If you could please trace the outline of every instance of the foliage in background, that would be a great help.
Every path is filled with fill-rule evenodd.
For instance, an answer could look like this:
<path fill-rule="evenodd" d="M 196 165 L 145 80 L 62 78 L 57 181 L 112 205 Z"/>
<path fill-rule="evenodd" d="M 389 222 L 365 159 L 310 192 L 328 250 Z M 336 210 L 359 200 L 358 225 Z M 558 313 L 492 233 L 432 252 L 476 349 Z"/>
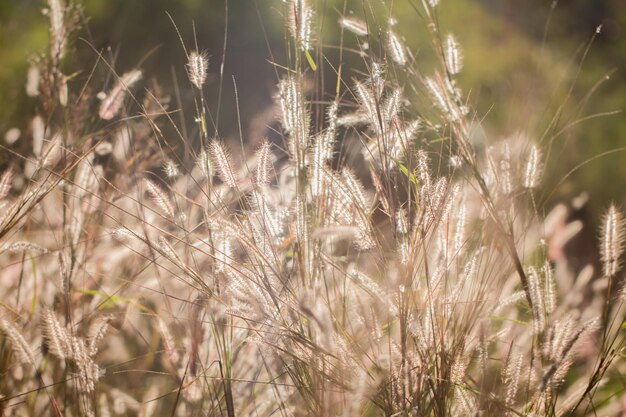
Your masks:
<path fill-rule="evenodd" d="M 571 79 L 578 75 L 572 107 L 580 104 L 585 94 L 607 74 L 611 76 L 585 104 L 581 116 L 614 111 L 622 112 L 626 107 L 624 95 L 626 51 L 626 10 L 619 0 L 584 1 L 487 1 L 461 0 L 441 5 L 439 15 L 444 25 L 453 28 L 463 27 L 462 45 L 466 53 L 467 67 L 460 80 L 473 87 L 470 96 L 480 115 L 487 115 L 489 133 L 501 137 L 513 135 L 516 131 L 546 127 L 553 110 L 564 102 L 564 94 Z M 192 27 L 188 22 L 195 21 L 200 43 L 216 57 L 220 57 L 224 27 L 224 3 L 191 0 L 139 2 L 88 0 L 83 3 L 91 31 L 80 34 L 98 49 L 111 46 L 120 70 L 136 65 L 147 52 L 157 48 L 148 58 L 152 74 L 169 90 L 172 80 L 172 71 L 181 71 L 171 63 L 181 60 L 181 50 L 171 23 L 164 11 L 171 13 L 185 38 L 192 39 Z M 12 105 L 0 108 L 0 136 L 14 126 L 26 130 L 33 102 L 27 100 L 20 86 L 24 85 L 28 59 L 35 52 L 45 48 L 47 36 L 46 20 L 41 11 L 46 5 L 36 0 L 5 0 L 0 6 L 0 97 Z M 274 73 L 269 65 L 259 64 L 270 60 L 254 2 L 231 2 L 229 17 L 230 42 L 225 71 L 236 76 L 240 92 L 245 98 L 240 104 L 244 127 L 271 99 Z M 586 121 L 567 131 L 558 142 L 547 186 L 551 191 L 571 168 L 598 154 L 623 146 L 626 119 L 618 114 Z M 620 194 L 620 185 L 626 177 L 626 167 L 618 162 L 623 154 L 616 153 L 595 160 L 578 170 L 556 189 L 551 201 L 572 196 L 582 190 L 591 193 L 591 222 L 606 204 Z M 399 1 L 394 4 L 400 27 L 408 46 L 423 58 L 428 39 L 425 32 L 404 16 L 412 16 L 411 1 Z M 263 2 L 258 2 L 272 52 L 280 56 L 281 23 L 278 16 Z M 325 1 L 317 16 L 323 16 L 329 40 L 337 34 L 333 25 L 343 7 L 343 0 Z M 224 126 L 235 126 L 235 118 L 232 83 L 226 83 L 223 108 Z M 582 50 L 599 24 L 604 29 L 596 39 L 579 73 L 577 69 Z M 81 46 L 81 60 L 93 62 L 95 52 Z M 360 14 L 363 8 L 359 2 L 348 2 L 348 9 Z M 235 135 L 235 130 L 224 131 L 225 136 Z M 604 181 L 608 176 L 616 181 Z"/>

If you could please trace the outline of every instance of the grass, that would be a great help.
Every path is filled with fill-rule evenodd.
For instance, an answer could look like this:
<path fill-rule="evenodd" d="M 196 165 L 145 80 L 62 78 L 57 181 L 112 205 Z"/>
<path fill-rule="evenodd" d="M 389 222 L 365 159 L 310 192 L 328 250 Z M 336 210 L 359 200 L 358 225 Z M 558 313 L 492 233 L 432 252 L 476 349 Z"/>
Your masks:
<path fill-rule="evenodd" d="M 142 68 L 115 69 L 114 61 L 100 54 L 92 68 L 75 69 L 66 48 L 78 28 L 77 9 L 59 0 L 49 0 L 51 50 L 38 59 L 40 108 L 31 136 L 32 152 L 18 155 L 1 179 L 0 255 L 3 260 L 0 355 L 0 408 L 5 415 L 35 415 L 406 416 L 488 415 L 527 416 L 570 416 L 622 413 L 619 373 L 623 365 L 623 302 L 626 296 L 620 274 L 624 243 L 624 222 L 616 206 L 608 208 L 598 243 L 601 268 L 573 266 L 566 245 L 580 230 L 581 222 L 569 219 L 566 206 L 557 206 L 546 217 L 539 197 L 547 142 L 540 133 L 527 132 L 502 141 L 481 136 L 483 120 L 473 111 L 457 80 L 464 60 L 458 39 L 440 34 L 435 0 L 414 5 L 415 19 L 429 32 L 435 62 L 425 68 L 393 27 L 390 9 L 364 2 L 363 16 L 337 17 L 342 35 L 334 47 L 323 45 L 313 4 L 297 0 L 277 4 L 285 23 L 286 62 L 275 62 L 278 123 L 269 139 L 245 138 L 239 126 L 241 152 L 217 134 L 218 112 L 204 100 L 210 72 L 217 71 L 220 86 L 229 80 L 196 44 L 181 38 L 187 62 L 189 104 L 176 106 Z M 360 55 L 363 68 L 344 68 L 342 55 Z M 190 111 L 195 115 L 195 126 L 180 126 L 179 114 Z M 571 121 L 554 118 L 554 128 Z M 339 51 L 338 62 L 324 51 Z"/>

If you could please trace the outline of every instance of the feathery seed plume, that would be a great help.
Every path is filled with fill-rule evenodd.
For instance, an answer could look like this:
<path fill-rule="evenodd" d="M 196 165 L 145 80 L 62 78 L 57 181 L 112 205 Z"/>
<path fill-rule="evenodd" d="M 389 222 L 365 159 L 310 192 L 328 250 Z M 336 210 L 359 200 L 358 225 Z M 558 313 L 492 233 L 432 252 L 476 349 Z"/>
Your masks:
<path fill-rule="evenodd" d="M 332 153 L 334 145 L 338 119 L 337 115 L 338 111 L 338 102 L 334 101 L 327 109 L 327 121 L 328 125 L 323 135 L 323 157 L 327 160 L 332 158 Z"/>
<path fill-rule="evenodd" d="M 524 173 L 523 187 L 531 189 L 536 188 L 539 184 L 542 171 L 541 162 L 541 153 L 539 149 L 536 145 L 533 145 L 530 151 Z"/>
<path fill-rule="evenodd" d="M 12 186 L 13 174 L 11 169 L 7 169 L 2 175 L 0 178 L 0 200 L 4 199 L 8 194 Z"/>
<path fill-rule="evenodd" d="M 257 152 L 258 159 L 257 163 L 255 179 L 256 180 L 256 184 L 260 186 L 269 184 L 270 180 L 271 160 L 272 153 L 271 152 L 271 146 L 267 139 L 262 143 Z"/>
<path fill-rule="evenodd" d="M 339 23 L 342 28 L 347 30 L 359 36 L 366 36 L 368 33 L 368 31 L 366 23 L 359 19 L 345 16 L 340 18 Z"/>
<path fill-rule="evenodd" d="M 215 139 L 210 143 L 209 147 L 212 159 L 217 169 L 220 179 L 228 186 L 236 189 L 237 185 L 236 177 L 232 168 L 230 156 L 223 143 L 216 139 Z"/>
<path fill-rule="evenodd" d="M 397 64 L 401 66 L 405 65 L 407 61 L 405 47 L 402 42 L 394 32 L 390 30 L 388 34 L 388 46 L 390 55 L 393 61 Z"/>
<path fill-rule="evenodd" d="M 126 95 L 130 88 L 142 78 L 142 71 L 135 69 L 123 74 L 113 88 L 102 102 L 99 109 L 99 116 L 104 120 L 110 120 L 118 114 L 122 107 Z"/>
<path fill-rule="evenodd" d="M 289 27 L 294 38 L 303 50 L 307 51 L 311 48 L 312 36 L 312 31 L 311 29 L 313 17 L 313 11 L 308 4 L 306 0 L 292 0 L 290 6 L 290 11 Z"/>
<path fill-rule="evenodd" d="M 533 327 L 535 334 L 538 334 L 545 329 L 545 309 L 543 291 L 542 292 L 543 287 L 541 284 L 539 275 L 535 267 L 530 267 L 527 273 L 530 292 L 530 296 L 532 301 L 533 317 Z"/>
<path fill-rule="evenodd" d="M 189 55 L 187 66 L 188 76 L 190 80 L 198 89 L 202 89 L 202 87 L 206 80 L 208 67 L 209 63 L 207 54 L 204 52 L 192 51 Z"/>
<path fill-rule="evenodd" d="M 463 55 L 460 46 L 453 35 L 449 34 L 446 39 L 446 46 L 445 51 L 446 65 L 450 74 L 453 75 L 460 73 L 463 67 Z"/>
<path fill-rule="evenodd" d="M 500 162 L 500 167 L 499 176 L 501 189 L 503 194 L 508 195 L 513 191 L 512 174 L 511 170 L 511 166 L 510 147 L 508 143 L 505 143 L 502 152 Z"/>
<path fill-rule="evenodd" d="M 97 354 L 98 350 L 98 345 L 103 338 L 106 334 L 111 318 L 110 316 L 106 316 L 96 321 L 96 323 L 91 326 L 89 330 L 89 335 L 88 352 L 89 356 L 93 357 Z"/>
<path fill-rule="evenodd" d="M 456 221 L 453 242 L 453 250 L 456 255 L 460 254 L 462 248 L 465 243 L 466 225 L 466 221 L 467 211 L 466 204 L 464 200 L 459 203 L 459 207 L 456 213 Z"/>
<path fill-rule="evenodd" d="M 10 244 L 1 249 L 0 248 L 0 253 L 7 252 L 31 251 L 38 252 L 44 254 L 48 252 L 47 249 L 39 245 L 30 242 L 24 241 L 19 241 Z"/>
<path fill-rule="evenodd" d="M 42 332 L 45 340 L 46 340 L 48 348 L 51 353 L 59 358 L 64 360 L 69 353 L 70 355 L 70 345 L 71 343 L 70 336 L 66 328 L 60 324 L 53 311 L 49 308 L 44 311 L 42 319 Z"/>
<path fill-rule="evenodd" d="M 50 38 L 51 56 L 55 64 L 62 60 L 65 54 L 65 48 L 67 36 L 67 32 L 65 24 L 65 13 L 66 9 L 63 0 L 48 0 L 48 13 L 50 21 Z"/>
<path fill-rule="evenodd" d="M 21 363 L 25 364 L 29 364 L 34 367 L 36 366 L 35 360 L 35 356 L 31 348 L 31 346 L 25 339 L 17 328 L 7 320 L 2 320 L 0 323 L 0 329 L 6 336 L 11 343 L 13 350 L 18 356 Z"/>
<path fill-rule="evenodd" d="M 174 339 L 166 323 L 162 318 L 158 317 L 158 326 L 164 346 L 165 352 L 171 361 L 171 362 L 175 364 L 178 362 L 179 358 L 178 352 L 175 344 Z"/>
<path fill-rule="evenodd" d="M 409 231 L 409 227 L 406 209 L 401 207 L 396 213 L 396 232 L 398 236 L 398 246 L 400 263 L 404 265 L 408 264 L 409 256 L 409 250 L 408 239 L 407 235 Z"/>
<path fill-rule="evenodd" d="M 200 170 L 207 180 L 214 176 L 212 162 L 210 156 L 210 151 L 207 149 L 203 149 L 198 157 L 196 161 L 196 165 L 200 168 Z"/>
<path fill-rule="evenodd" d="M 523 361 L 523 354 L 518 354 L 514 355 L 511 351 L 509 355 L 508 361 L 503 373 L 503 381 L 506 386 L 505 404 L 510 406 L 514 402 L 518 389 Z"/>
<path fill-rule="evenodd" d="M 616 275 L 621 266 L 620 262 L 620 258 L 624 250 L 624 242 L 626 236 L 624 232 L 624 222 L 622 213 L 612 204 L 605 215 L 601 233 L 601 242 L 600 251 L 603 268 L 603 272 L 606 277 L 612 277 Z"/>
<path fill-rule="evenodd" d="M 431 95 L 434 100 L 434 104 L 447 116 L 448 116 L 451 121 L 455 121 L 459 120 L 460 116 L 458 112 L 454 106 L 450 103 L 444 89 L 441 88 L 440 84 L 431 77 L 426 77 L 424 82 Z"/>
<path fill-rule="evenodd" d="M 291 136 L 295 150 L 305 149 L 307 145 L 309 135 L 310 119 L 309 113 L 304 103 L 304 99 L 301 85 L 293 76 L 288 76 L 280 80 L 278 100 L 280 105 L 282 118 L 282 124 L 287 134 Z"/>
<path fill-rule="evenodd" d="M 546 301 L 545 306 L 547 314 L 552 314 L 556 307 L 556 284 L 553 271 L 549 261 L 546 261 L 543 267 L 544 282 L 545 286 L 545 297 Z"/>
<path fill-rule="evenodd" d="M 172 204 L 169 198 L 159 185 L 148 179 L 144 179 L 144 183 L 150 195 L 154 201 L 161 209 L 167 215 L 171 218 L 175 217 L 175 212 Z"/>
<path fill-rule="evenodd" d="M 376 101 L 372 92 L 370 88 L 360 81 L 356 81 L 354 87 L 357 99 L 360 105 L 364 112 L 367 116 L 369 124 L 376 130 L 379 130 L 378 115 L 376 105 Z"/>
<path fill-rule="evenodd" d="M 168 178 L 172 179 L 177 177 L 181 174 L 180 173 L 178 166 L 174 161 L 168 159 L 164 164 L 163 166 L 163 170 Z"/>

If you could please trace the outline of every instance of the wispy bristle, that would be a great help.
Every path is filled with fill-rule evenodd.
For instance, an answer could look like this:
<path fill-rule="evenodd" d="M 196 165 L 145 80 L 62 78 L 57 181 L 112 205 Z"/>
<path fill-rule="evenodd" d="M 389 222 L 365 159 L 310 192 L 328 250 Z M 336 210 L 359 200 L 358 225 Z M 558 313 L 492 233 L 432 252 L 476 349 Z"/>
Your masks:
<path fill-rule="evenodd" d="M 269 184 L 270 180 L 271 162 L 271 147 L 270 143 L 265 139 L 262 144 L 259 148 L 257 152 L 258 161 L 257 164 L 256 174 L 255 178 L 257 185 L 264 185 Z"/>
<path fill-rule="evenodd" d="M 465 201 L 461 201 L 457 210 L 456 211 L 456 221 L 453 242 L 453 250 L 456 255 L 460 254 L 462 248 L 465 243 L 466 223 L 466 205 Z"/>
<path fill-rule="evenodd" d="M 365 250 L 373 248 L 376 244 L 372 235 L 372 231 L 369 219 L 369 207 L 360 180 L 349 170 L 344 168 L 341 173 L 343 184 L 351 202 L 350 206 L 356 210 L 354 221 L 358 229 L 359 233 L 355 243 L 360 249 Z"/>
<path fill-rule="evenodd" d="M 230 156 L 224 145 L 219 140 L 215 139 L 209 144 L 212 160 L 216 167 L 220 178 L 224 183 L 230 187 L 235 188 L 237 187 L 237 183 L 230 158 Z"/>
<path fill-rule="evenodd" d="M 82 160 L 79 165 L 74 180 L 74 197 L 79 198 L 92 195 L 97 192 L 99 185 L 99 181 L 102 176 L 102 165 L 93 165 L 93 154 L 90 154 Z"/>
<path fill-rule="evenodd" d="M 604 275 L 608 277 L 612 277 L 616 275 L 621 266 L 620 259 L 624 249 L 624 242 L 625 238 L 623 217 L 620 211 L 612 204 L 605 215 L 601 233 L 601 242 L 600 251 Z"/>
<path fill-rule="evenodd" d="M 431 173 L 429 163 L 430 165 L 430 159 L 428 155 L 424 150 L 420 149 L 417 154 L 417 172 L 421 193 L 420 197 L 424 200 L 426 200 L 431 187 Z"/>
<path fill-rule="evenodd" d="M 388 38 L 388 45 L 389 53 L 393 61 L 397 64 L 401 66 L 405 65 L 407 61 L 405 48 L 403 43 L 393 31 L 389 31 Z"/>
<path fill-rule="evenodd" d="M 385 72 L 386 68 L 382 62 L 373 61 L 371 65 L 371 80 L 372 84 L 371 86 L 377 95 L 383 94 L 382 93 L 385 81 Z"/>
<path fill-rule="evenodd" d="M 297 82 L 294 77 L 288 76 L 281 80 L 279 84 L 279 91 L 278 100 L 280 105 L 282 118 L 282 125 L 286 132 L 291 137 L 296 150 L 301 150 L 306 148 L 308 140 L 310 123 L 310 117 L 304 102 L 304 98 L 301 84 Z"/>
<path fill-rule="evenodd" d="M 507 297 L 499 301 L 496 305 L 493 310 L 493 314 L 497 314 L 507 307 L 512 306 L 525 299 L 526 297 L 524 291 L 518 291 L 513 293 Z"/>
<path fill-rule="evenodd" d="M 13 174 L 11 169 L 7 169 L 2 175 L 0 178 L 0 200 L 4 199 L 8 194 L 12 186 Z"/>
<path fill-rule="evenodd" d="M 31 251 L 38 252 L 44 254 L 48 252 L 47 249 L 39 245 L 29 242 L 23 241 L 19 241 L 10 244 L 1 249 L 0 248 L 0 253 L 7 252 Z"/>
<path fill-rule="evenodd" d="M 535 267 L 530 267 L 527 273 L 530 292 L 530 296 L 532 301 L 533 317 L 533 325 L 534 333 L 538 334 L 544 330 L 545 324 L 545 308 L 543 292 L 543 287 L 541 284 L 540 277 Z"/>
<path fill-rule="evenodd" d="M 96 356 L 98 349 L 98 345 L 105 335 L 106 335 L 111 317 L 105 316 L 98 320 L 91 326 L 89 330 L 88 351 L 88 355 L 92 357 Z"/>
<path fill-rule="evenodd" d="M 35 357 L 30 345 L 24 338 L 18 329 L 12 324 L 6 320 L 2 320 L 0 323 L 0 329 L 6 336 L 11 343 L 13 350 L 18 356 L 21 363 L 28 364 L 34 367 L 36 366 L 35 361 Z"/>
<path fill-rule="evenodd" d="M 450 74 L 453 75 L 460 73 L 463 67 L 463 55 L 460 46 L 452 34 L 449 34 L 446 39 L 445 58 L 446 56 L 446 65 Z"/>
<path fill-rule="evenodd" d="M 175 162 L 171 160 L 167 160 L 164 164 L 163 166 L 163 170 L 167 177 L 171 179 L 178 177 L 180 173 L 178 166 Z"/>
<path fill-rule="evenodd" d="M 130 88 L 142 78 L 142 71 L 136 69 L 123 74 L 120 78 L 117 83 L 102 102 L 99 109 L 99 117 L 105 120 L 110 120 L 118 114 L 122 107 L 126 95 Z"/>
<path fill-rule="evenodd" d="M 501 190 L 504 195 L 509 195 L 513 191 L 512 174 L 511 170 L 510 151 L 509 143 L 505 143 L 501 154 L 499 175 Z"/>
<path fill-rule="evenodd" d="M 259 234 L 261 237 L 260 241 L 264 244 L 266 236 L 273 240 L 280 236 L 282 231 L 283 223 L 280 221 L 281 215 L 276 212 L 275 208 L 270 206 L 264 193 L 255 190 L 253 191 L 249 200 L 251 205 L 257 212 L 260 227 Z"/>
<path fill-rule="evenodd" d="M 503 381 L 506 386 L 505 404 L 509 406 L 513 404 L 516 396 L 519 384 L 523 361 L 523 355 L 510 353 L 508 361 L 503 373 Z"/>
<path fill-rule="evenodd" d="M 364 125 L 369 123 L 369 116 L 363 112 L 359 111 L 351 113 L 345 114 L 337 118 L 337 125 L 342 126 L 350 127 L 354 127 L 360 125 Z"/>
<path fill-rule="evenodd" d="M 407 235 L 409 231 L 409 227 L 406 209 L 402 208 L 397 210 L 395 218 L 396 224 L 396 232 L 398 236 L 398 247 L 400 263 L 404 265 L 408 264 L 409 256 L 409 244 Z"/>
<path fill-rule="evenodd" d="M 196 164 L 200 169 L 202 173 L 207 180 L 214 176 L 212 162 L 210 157 L 210 153 L 207 149 L 203 149 L 197 159 Z"/>
<path fill-rule="evenodd" d="M 169 198 L 165 192 L 157 184 L 152 181 L 148 179 L 144 179 L 144 183 L 150 195 L 154 201 L 161 209 L 167 215 L 171 218 L 175 217 L 175 214 L 173 206 Z"/>
<path fill-rule="evenodd" d="M 452 103 L 450 103 L 445 91 L 435 79 L 428 77 L 424 81 L 426 86 L 434 100 L 434 104 L 448 117 L 453 121 L 459 120 L 460 116 L 458 112 Z"/>
<path fill-rule="evenodd" d="M 356 94 L 356 97 L 361 107 L 366 115 L 371 126 L 378 128 L 379 125 L 378 120 L 378 115 L 376 105 L 376 101 L 372 92 L 370 88 L 364 84 L 358 81 L 356 81 L 354 86 L 354 90 Z"/>
<path fill-rule="evenodd" d="M 292 0 L 290 6 L 290 12 L 289 27 L 295 40 L 298 42 L 300 47 L 304 50 L 308 50 L 311 48 L 312 36 L 312 31 L 311 29 L 313 17 L 313 11 L 308 4 L 306 0 Z"/>
<path fill-rule="evenodd" d="M 407 213 L 405 208 L 400 208 L 402 209 L 397 210 L 395 218 L 396 222 L 396 232 L 400 235 L 404 235 L 408 234 L 409 229 L 408 222 Z"/>
<path fill-rule="evenodd" d="M 168 260 L 176 265 L 182 269 L 185 269 L 185 264 L 181 257 L 180 257 L 175 249 L 168 241 L 165 237 L 159 235 L 158 242 L 158 246 L 157 246 L 159 250 Z"/>
<path fill-rule="evenodd" d="M 296 229 L 296 237 L 301 244 L 305 244 L 308 240 L 308 223 L 306 213 L 306 208 L 305 204 L 303 200 L 300 196 L 297 196 L 295 202 L 295 215 L 296 219 L 295 223 Z"/>
<path fill-rule="evenodd" d="M 523 186 L 530 189 L 535 188 L 539 185 L 539 183 L 541 176 L 541 154 L 539 149 L 535 144 L 531 148 L 526 165 L 524 173 Z"/>
<path fill-rule="evenodd" d="M 315 138 L 312 152 L 311 163 L 311 192 L 313 196 L 318 196 L 322 193 L 325 176 L 325 142 L 324 135 L 320 135 Z"/>
<path fill-rule="evenodd" d="M 391 131 L 389 134 L 389 142 L 387 152 L 393 159 L 402 160 L 407 152 L 411 148 L 412 141 L 421 128 L 421 121 L 418 119 L 412 121 L 407 124 L 402 124 L 397 116 L 391 121 Z"/>
<path fill-rule="evenodd" d="M 137 234 L 124 227 L 120 227 L 115 229 L 110 232 L 112 238 L 113 238 L 120 242 L 131 242 L 134 240 L 138 239 L 138 238 Z"/>
<path fill-rule="evenodd" d="M 328 106 L 326 114 L 327 114 L 327 127 L 324 133 L 324 158 L 328 159 L 332 158 L 332 152 L 334 145 L 338 119 L 337 115 L 339 106 L 337 101 L 333 101 L 330 106 Z"/>
<path fill-rule="evenodd" d="M 552 314 L 556 307 L 556 284 L 553 271 L 549 261 L 546 261 L 542 269 L 544 277 L 545 291 L 545 300 L 546 298 L 545 306 L 547 314 Z"/>
<path fill-rule="evenodd" d="M 216 222 L 210 226 L 213 233 L 214 245 L 213 249 L 214 253 L 215 269 L 219 272 L 223 272 L 227 271 L 233 260 L 232 247 L 231 238 L 237 234 L 227 222 Z"/>
<path fill-rule="evenodd" d="M 388 96 L 383 104 L 382 115 L 384 118 L 384 123 L 389 124 L 399 113 L 401 109 L 402 103 L 402 89 L 396 88 Z"/>
<path fill-rule="evenodd" d="M 336 131 L 338 120 L 337 116 L 338 104 L 335 100 L 327 109 L 327 119 L 328 125 L 325 131 L 316 137 L 313 144 L 310 161 L 311 169 L 311 191 L 314 197 L 320 195 L 323 190 L 323 182 L 324 184 L 326 165 L 332 160 Z"/>
<path fill-rule="evenodd" d="M 53 311 L 45 308 L 42 319 L 42 331 L 48 348 L 51 353 L 61 359 L 65 359 L 70 352 L 70 346 L 71 342 L 69 334 L 66 328 L 60 324 Z"/>
<path fill-rule="evenodd" d="M 353 172 L 348 169 L 343 169 L 341 173 L 344 182 L 352 197 L 357 209 L 365 212 L 368 210 L 367 203 L 363 190 L 363 186 Z"/>
<path fill-rule="evenodd" d="M 366 36 L 368 33 L 368 31 L 366 23 L 359 19 L 352 17 L 345 17 L 345 16 L 339 19 L 340 28 L 341 27 L 359 36 Z"/>
<path fill-rule="evenodd" d="M 198 89 L 202 89 L 202 87 L 206 80 L 208 67 L 209 63 L 207 54 L 204 52 L 192 51 L 189 55 L 187 66 L 188 75 L 190 80 Z"/>
<path fill-rule="evenodd" d="M 455 395 L 455 399 L 460 405 L 464 415 L 473 415 L 477 407 L 476 401 L 472 395 L 470 390 L 463 388 L 460 384 L 454 388 Z"/>
<path fill-rule="evenodd" d="M 163 319 L 159 317 L 158 319 L 158 326 L 159 330 L 163 343 L 165 352 L 169 358 L 171 362 L 175 364 L 179 361 L 179 357 L 173 337 L 167 325 Z"/>
<path fill-rule="evenodd" d="M 65 13 L 66 9 L 63 0 L 48 0 L 48 12 L 50 23 L 50 37 L 51 55 L 53 62 L 57 63 L 62 60 L 65 54 L 67 34 L 65 23 Z"/>

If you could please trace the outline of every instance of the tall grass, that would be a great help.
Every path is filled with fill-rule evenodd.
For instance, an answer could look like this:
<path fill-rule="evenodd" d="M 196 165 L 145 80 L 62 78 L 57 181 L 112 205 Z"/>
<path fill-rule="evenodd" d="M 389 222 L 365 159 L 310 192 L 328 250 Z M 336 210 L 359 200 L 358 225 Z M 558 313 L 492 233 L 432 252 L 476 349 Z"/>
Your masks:
<path fill-rule="evenodd" d="M 185 46 L 188 86 L 195 129 L 178 128 L 168 96 L 144 75 L 150 68 L 117 69 L 100 54 L 94 68 L 82 68 L 80 83 L 66 53 L 77 28 L 77 8 L 58 0 L 49 0 L 50 51 L 39 58 L 35 74 L 29 74 L 29 92 L 38 94 L 42 103 L 31 130 L 32 151 L 19 155 L 0 179 L 2 281 L 0 357 L 0 408 L 5 415 L 391 416 L 535 416 L 614 415 L 623 411 L 614 380 L 623 354 L 623 302 L 626 296 L 620 273 L 625 228 L 618 208 L 609 207 L 598 243 L 603 268 L 571 269 L 564 246 L 581 228 L 580 222 L 567 222 L 564 205 L 544 217 L 538 194 L 543 169 L 542 142 L 530 140 L 532 133 L 498 141 L 477 136 L 481 122 L 456 81 L 464 63 L 460 44 L 452 34 L 443 34 L 437 16 L 437 0 L 415 5 L 415 20 L 429 29 L 436 65 L 426 69 L 404 42 L 387 7 L 363 7 L 364 16 L 338 15 L 341 54 L 362 55 L 363 65 L 352 79 L 347 68 L 327 58 L 312 1 L 274 2 L 285 19 L 286 62 L 278 64 L 276 97 L 282 142 L 242 138 L 262 144 L 236 155 L 216 132 L 215 110 L 206 101 L 208 53 Z M 335 71 L 329 92 L 319 74 L 326 66 Z M 163 134 L 166 127 L 179 137 Z"/>

